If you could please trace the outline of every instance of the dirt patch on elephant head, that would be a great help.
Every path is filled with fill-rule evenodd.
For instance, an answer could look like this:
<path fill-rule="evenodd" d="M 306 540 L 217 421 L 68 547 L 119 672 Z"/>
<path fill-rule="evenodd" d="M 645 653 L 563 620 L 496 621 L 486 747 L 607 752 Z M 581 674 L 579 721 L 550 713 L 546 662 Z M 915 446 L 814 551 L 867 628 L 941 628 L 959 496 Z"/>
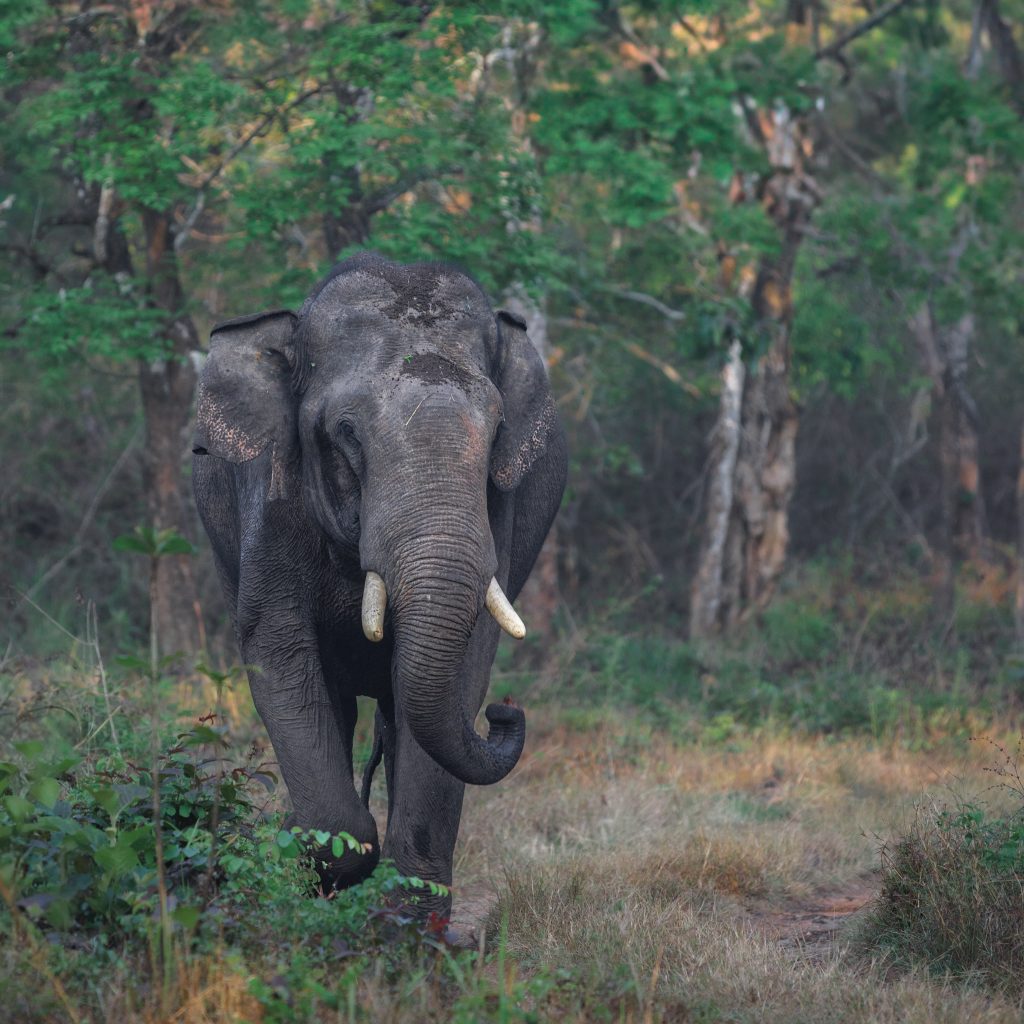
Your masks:
<path fill-rule="evenodd" d="M 409 355 L 403 360 L 399 371 L 401 376 L 413 377 L 429 385 L 452 384 L 468 394 L 476 382 L 467 371 L 448 359 L 434 352 L 426 352 Z"/>

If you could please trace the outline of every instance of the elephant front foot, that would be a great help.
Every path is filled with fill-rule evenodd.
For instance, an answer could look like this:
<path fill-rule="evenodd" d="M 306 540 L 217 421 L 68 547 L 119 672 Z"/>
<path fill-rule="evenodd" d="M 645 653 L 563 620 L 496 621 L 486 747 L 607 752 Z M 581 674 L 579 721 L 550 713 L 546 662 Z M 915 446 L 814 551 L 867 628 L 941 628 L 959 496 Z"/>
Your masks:
<path fill-rule="evenodd" d="M 312 861 L 324 893 L 347 888 L 359 884 L 371 875 L 380 860 L 380 848 L 375 821 L 367 814 L 366 819 L 353 822 L 328 824 L 320 823 L 309 824 L 304 818 L 293 813 L 286 818 L 284 825 L 285 830 L 297 826 L 306 831 L 327 831 L 333 839 L 324 845 L 310 844 L 306 851 Z M 358 847 L 353 849 L 353 844 L 346 842 L 340 856 L 335 855 L 333 837 L 344 834 L 353 838 Z"/>
<path fill-rule="evenodd" d="M 427 886 L 414 886 L 404 885 L 395 889 L 389 896 L 389 903 L 404 916 L 409 917 L 420 925 L 437 926 L 440 931 L 445 929 L 451 916 L 452 900 L 450 889 L 442 894 L 434 892 Z"/>

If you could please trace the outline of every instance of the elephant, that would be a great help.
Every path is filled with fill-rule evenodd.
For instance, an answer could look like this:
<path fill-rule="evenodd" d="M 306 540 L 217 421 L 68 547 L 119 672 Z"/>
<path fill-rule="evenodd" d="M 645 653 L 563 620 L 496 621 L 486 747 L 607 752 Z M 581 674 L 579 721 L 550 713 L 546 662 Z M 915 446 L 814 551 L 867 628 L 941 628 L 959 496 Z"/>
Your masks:
<path fill-rule="evenodd" d="M 254 703 L 269 735 L 290 799 L 289 826 L 351 834 L 364 848 L 335 857 L 325 848 L 315 855 L 323 885 L 342 889 L 366 878 L 383 855 L 403 874 L 449 886 L 465 786 L 496 784 L 516 766 L 526 738 L 524 712 L 510 701 L 488 704 L 486 740 L 473 725 L 486 694 L 501 629 L 521 637 L 524 628 L 513 607 L 555 518 L 567 477 L 567 444 L 542 360 L 517 315 L 493 309 L 479 285 L 466 272 L 445 263 L 400 264 L 368 251 L 336 264 L 296 313 L 278 308 L 215 325 L 199 381 L 193 464 L 194 493 L 249 678 Z M 353 736 L 359 695 L 375 698 L 374 751 L 358 795 L 353 778 Z M 385 766 L 389 815 L 383 845 L 369 807 L 370 782 L 381 758 Z M 449 916 L 451 897 L 442 890 L 405 901 L 411 914 Z"/>

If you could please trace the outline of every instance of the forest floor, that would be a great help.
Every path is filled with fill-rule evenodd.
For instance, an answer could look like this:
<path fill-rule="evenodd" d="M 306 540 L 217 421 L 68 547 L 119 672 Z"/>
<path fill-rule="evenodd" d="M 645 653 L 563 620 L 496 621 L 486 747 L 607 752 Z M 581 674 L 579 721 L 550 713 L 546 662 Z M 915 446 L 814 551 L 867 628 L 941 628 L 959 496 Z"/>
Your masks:
<path fill-rule="evenodd" d="M 865 948 L 861 933 L 880 890 L 882 844 L 904 833 L 916 815 L 980 800 L 997 809 L 1006 798 L 989 773 L 995 750 L 984 738 L 917 750 L 863 739 L 750 734 L 723 742 L 680 745 L 667 736 L 613 715 L 582 730 L 532 714 L 530 746 L 519 768 L 502 786 L 469 791 L 456 865 L 454 923 L 493 944 L 501 938 L 519 973 L 553 980 L 536 1007 L 541 1020 L 917 1021 L 1006 1021 L 1023 1019 L 1020 1007 L 941 977 L 895 970 L 882 950 Z"/>
<path fill-rule="evenodd" d="M 360 903 L 357 889 L 337 897 L 347 906 L 372 908 L 336 951 L 274 934 L 271 918 L 254 908 L 252 934 L 243 946 L 196 945 L 182 956 L 159 1001 L 143 946 L 86 950 L 80 939 L 49 941 L 48 986 L 39 987 L 43 943 L 0 951 L 0 1005 L 23 1007 L 11 1021 L 149 1024 L 290 1024 L 294 1022 L 604 1022 L 917 1022 L 1007 1022 L 1024 1020 L 1023 1008 L 992 987 L 905 965 L 866 937 L 883 881 L 887 846 L 942 809 L 983 804 L 997 814 L 1013 809 L 1014 797 L 991 771 L 1003 754 L 982 729 L 921 732 L 817 734 L 772 723 L 740 725 L 705 716 L 670 720 L 636 710 L 527 699 L 528 744 L 518 768 L 498 786 L 468 789 L 456 857 L 453 923 L 484 955 L 407 944 L 383 954 L 370 938 L 375 904 Z M 227 718 L 238 759 L 255 744 L 269 757 L 265 735 L 241 686 L 228 702 Z M 382 830 L 386 820 L 383 772 L 374 781 L 371 807 Z M 361 751 L 368 750 L 370 716 L 363 714 L 356 740 Z M 327 903 L 317 920 L 331 929 L 338 903 Z M 284 808 L 283 788 L 276 788 L 267 811 Z M 301 916 L 294 897 L 285 897 L 286 913 Z M 362 940 L 378 952 L 361 956 Z"/>

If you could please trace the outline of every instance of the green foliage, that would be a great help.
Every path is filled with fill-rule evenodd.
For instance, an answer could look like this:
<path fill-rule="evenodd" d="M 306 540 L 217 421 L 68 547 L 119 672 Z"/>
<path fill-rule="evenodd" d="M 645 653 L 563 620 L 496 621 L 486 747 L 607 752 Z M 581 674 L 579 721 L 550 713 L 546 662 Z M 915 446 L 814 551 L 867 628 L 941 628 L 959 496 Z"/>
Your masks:
<path fill-rule="evenodd" d="M 189 541 L 172 528 L 157 529 L 151 526 L 141 525 L 135 527 L 133 534 L 120 536 L 114 540 L 113 546 L 116 551 L 143 554 L 156 559 L 168 555 L 188 555 L 194 553 L 194 547 Z"/>
<path fill-rule="evenodd" d="M 12 913 L 23 915 L 48 932 L 94 937 L 111 946 L 147 936 L 160 913 L 159 878 L 162 873 L 171 891 L 169 910 L 175 926 L 199 944 L 232 936 L 242 941 L 260 915 L 260 927 L 273 930 L 281 942 L 321 952 L 341 937 L 365 943 L 372 940 L 373 929 L 367 930 L 367 916 L 383 906 L 396 890 L 443 895 L 443 886 L 401 876 L 385 864 L 365 886 L 338 896 L 314 898 L 319 886 L 311 864 L 321 850 L 337 858 L 349 851 L 362 855 L 362 845 L 349 834 L 282 829 L 272 820 L 261 820 L 258 809 L 277 783 L 274 774 L 262 764 L 230 765 L 218 753 L 224 745 L 223 731 L 208 720 L 198 722 L 159 758 L 156 781 L 160 807 L 158 848 L 152 773 L 125 761 L 119 767 L 93 768 L 73 756 L 51 759 L 40 741 L 18 743 L 16 760 L 0 763 L 0 876 Z"/>
<path fill-rule="evenodd" d="M 882 846 L 883 879 L 881 893 L 871 917 L 863 929 L 862 940 L 866 948 L 883 951 L 890 961 L 908 969 L 922 964 L 935 973 L 948 974 L 1020 996 L 1024 977 L 1024 944 L 1020 928 L 1024 882 L 1024 794 L 1020 774 L 1021 744 L 1012 755 L 1000 748 L 1001 763 L 994 768 L 1013 801 L 1010 810 L 1001 813 L 974 801 L 936 810 L 921 808 L 908 833 Z"/>
<path fill-rule="evenodd" d="M 617 709 L 629 709 L 646 729 L 655 728 L 692 741 L 731 743 L 763 728 L 815 735 L 863 735 L 916 748 L 947 742 L 965 743 L 981 727 L 1017 714 L 1021 662 L 1014 654 L 1004 609 L 985 600 L 962 599 L 957 621 L 963 640 L 956 646 L 934 637 L 927 588 L 915 580 L 892 575 L 866 589 L 855 580 L 853 567 L 830 561 L 806 568 L 760 616 L 731 634 L 728 643 L 691 644 L 663 631 L 636 632 L 635 623 L 650 613 L 637 600 L 576 624 L 578 632 L 565 661 L 549 671 L 560 683 L 554 689 L 547 678 L 532 686 L 531 678 L 503 664 L 497 691 L 527 701 L 551 701 L 568 725 L 585 730 Z M 655 586 L 647 598 L 657 604 L 662 594 Z"/>

